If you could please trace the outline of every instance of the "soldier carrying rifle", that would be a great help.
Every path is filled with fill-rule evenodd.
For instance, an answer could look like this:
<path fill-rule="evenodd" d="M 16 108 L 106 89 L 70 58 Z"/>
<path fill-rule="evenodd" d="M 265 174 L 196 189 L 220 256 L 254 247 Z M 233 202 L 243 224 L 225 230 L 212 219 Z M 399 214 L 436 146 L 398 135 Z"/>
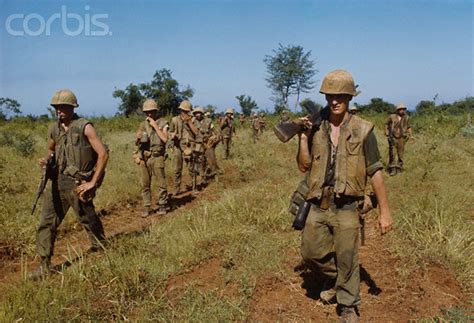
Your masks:
<path fill-rule="evenodd" d="M 51 104 L 55 109 L 59 120 L 48 128 L 47 157 L 39 160 L 40 167 L 53 164 L 49 158 L 53 158 L 56 166 L 50 175 L 51 180 L 45 191 L 42 211 L 36 237 L 37 252 L 41 258 L 41 263 L 38 269 L 28 275 L 32 279 L 43 278 L 51 273 L 51 263 L 57 231 L 69 208 L 73 208 L 77 217 L 89 236 L 92 246 L 91 250 L 97 250 L 103 247 L 105 240 L 103 225 L 94 208 L 93 200 L 96 191 L 103 179 L 108 158 L 108 151 L 98 136 L 95 129 L 91 123 L 74 113 L 74 109 L 79 106 L 75 95 L 71 90 L 59 90 L 52 97 Z"/>
<path fill-rule="evenodd" d="M 358 210 L 363 204 L 366 182 L 369 177 L 380 205 L 380 225 L 383 234 L 392 229 L 393 221 L 389 208 L 381 169 L 383 169 L 372 124 L 348 112 L 349 103 L 358 93 L 351 74 L 343 70 L 335 70 L 326 75 L 319 91 L 326 96 L 327 105 L 321 112 L 317 126 L 309 117 L 298 119 L 302 126 L 299 135 L 299 147 L 297 155 L 297 163 L 300 170 L 306 173 L 308 189 L 305 198 L 309 210 L 302 236 L 301 254 L 305 262 L 309 267 L 322 273 L 327 279 L 320 296 L 321 300 L 328 303 L 337 301 L 343 323 L 358 321 L 357 307 L 360 303 L 360 279 L 358 254 L 359 229 L 360 225 Z"/>
<path fill-rule="evenodd" d="M 388 170 L 390 175 L 393 176 L 399 173 L 403 170 L 403 161 L 405 145 L 408 140 L 413 138 L 412 135 L 412 131 L 409 117 L 406 112 L 407 108 L 405 104 L 401 103 L 396 106 L 396 112 L 389 116 L 385 124 L 385 134 L 388 140 L 389 148 L 389 163 Z M 395 151 L 397 156 L 397 160 L 395 160 Z"/>

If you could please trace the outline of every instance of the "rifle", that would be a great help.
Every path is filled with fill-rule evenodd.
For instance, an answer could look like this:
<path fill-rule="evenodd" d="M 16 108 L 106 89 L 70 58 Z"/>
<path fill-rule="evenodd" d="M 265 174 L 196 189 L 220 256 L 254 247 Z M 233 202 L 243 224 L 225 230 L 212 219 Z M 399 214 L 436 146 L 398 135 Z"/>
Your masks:
<path fill-rule="evenodd" d="M 43 169 L 39 185 L 38 186 L 34 201 L 32 205 L 31 215 L 33 215 L 35 211 L 37 203 L 40 197 L 46 186 L 48 179 L 51 179 L 54 171 L 55 165 L 55 155 L 56 154 L 52 153 L 47 161 L 46 165 Z"/>
<path fill-rule="evenodd" d="M 303 122 L 298 119 L 295 120 L 282 122 L 274 126 L 273 130 L 278 139 L 282 142 L 285 143 L 295 136 L 297 134 L 303 131 Z M 321 124 L 322 118 L 322 113 L 327 113 L 325 109 L 320 110 L 316 107 L 312 105 L 305 105 L 306 110 L 310 113 L 309 120 L 313 125 L 313 129 L 318 130 Z"/>

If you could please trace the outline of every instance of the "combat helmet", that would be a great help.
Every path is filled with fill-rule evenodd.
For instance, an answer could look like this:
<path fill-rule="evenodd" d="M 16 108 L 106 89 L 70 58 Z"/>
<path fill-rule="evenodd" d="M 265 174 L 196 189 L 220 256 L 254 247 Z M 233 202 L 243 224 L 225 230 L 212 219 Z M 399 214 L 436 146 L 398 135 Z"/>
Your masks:
<path fill-rule="evenodd" d="M 234 114 L 234 109 L 231 107 L 230 107 L 226 109 L 225 114 Z"/>
<path fill-rule="evenodd" d="M 143 112 L 151 111 L 155 111 L 153 110 L 159 111 L 156 101 L 152 99 L 148 99 L 144 101 L 142 109 Z"/>
<path fill-rule="evenodd" d="M 407 106 L 403 103 L 399 103 L 396 107 L 396 111 L 400 110 L 401 109 L 407 109 Z"/>
<path fill-rule="evenodd" d="M 354 96 L 358 95 L 359 93 L 356 88 L 352 75 L 348 72 L 342 69 L 338 69 L 330 72 L 324 78 L 319 92 L 323 94 L 346 94 Z"/>
<path fill-rule="evenodd" d="M 199 107 L 195 107 L 192 112 L 194 114 L 196 113 L 200 113 L 204 114 L 204 111 L 202 107 L 198 106 Z"/>
<path fill-rule="evenodd" d="M 352 105 L 349 109 L 349 111 L 357 111 L 358 110 L 357 107 L 358 106 Z"/>
<path fill-rule="evenodd" d="M 183 100 L 180 104 L 178 108 L 179 109 L 186 112 L 191 112 L 192 108 L 192 106 L 191 102 L 187 100 Z"/>
<path fill-rule="evenodd" d="M 50 104 L 51 106 L 55 107 L 59 105 L 67 105 L 71 106 L 75 108 L 79 106 L 77 102 L 77 99 L 75 95 L 71 90 L 67 89 L 63 89 L 56 92 L 55 93 L 52 98 Z"/>

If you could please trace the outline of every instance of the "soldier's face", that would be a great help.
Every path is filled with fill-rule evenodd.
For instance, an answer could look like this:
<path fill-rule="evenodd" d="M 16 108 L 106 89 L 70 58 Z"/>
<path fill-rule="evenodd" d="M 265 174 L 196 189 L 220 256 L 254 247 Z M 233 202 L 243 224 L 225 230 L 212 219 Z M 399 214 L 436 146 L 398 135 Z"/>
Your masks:
<path fill-rule="evenodd" d="M 194 114 L 196 119 L 200 121 L 201 120 L 203 119 L 203 114 L 199 112 Z"/>
<path fill-rule="evenodd" d="M 406 109 L 398 109 L 397 112 L 398 110 L 398 114 L 402 116 L 405 115 L 406 111 Z"/>
<path fill-rule="evenodd" d="M 349 103 L 352 98 L 352 96 L 347 94 L 326 94 L 326 98 L 331 114 L 336 115 L 344 115 L 348 110 Z"/>
<path fill-rule="evenodd" d="M 57 116 L 59 120 L 64 121 L 69 119 L 73 116 L 74 112 L 74 107 L 67 105 L 59 105 L 55 107 Z"/>

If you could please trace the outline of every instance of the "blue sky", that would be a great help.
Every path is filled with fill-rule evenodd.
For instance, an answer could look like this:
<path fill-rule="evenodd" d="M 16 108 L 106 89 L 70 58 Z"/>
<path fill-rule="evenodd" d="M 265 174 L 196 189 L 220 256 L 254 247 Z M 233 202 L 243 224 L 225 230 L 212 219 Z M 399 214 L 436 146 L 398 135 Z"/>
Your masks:
<path fill-rule="evenodd" d="M 10 97 L 19 101 L 25 114 L 45 114 L 51 96 L 57 89 L 69 88 L 76 92 L 80 106 L 78 112 L 84 115 L 112 115 L 116 113 L 119 101 L 111 96 L 114 88 L 123 88 L 130 84 L 150 81 L 155 70 L 163 68 L 171 69 L 175 78 L 183 85 L 190 85 L 196 92 L 191 102 L 198 105 L 213 104 L 222 110 L 229 106 L 238 107 L 235 96 L 242 94 L 252 95 L 262 109 L 272 110 L 271 91 L 266 87 L 264 57 L 281 44 L 299 45 L 312 52 L 318 71 L 317 80 L 321 80 L 327 72 L 337 68 L 344 68 L 351 72 L 362 93 L 353 101 L 363 104 L 377 96 L 393 103 L 404 101 L 411 109 L 421 100 L 439 95 L 438 103 L 450 102 L 473 94 L 473 1 L 240 1 L 26 1 L 0 0 L 0 97 Z M 90 24 L 92 32 L 108 31 L 105 36 L 87 36 L 85 27 L 78 36 L 69 36 L 62 26 L 60 18 L 51 22 L 51 33 L 47 37 L 46 29 L 41 33 L 41 19 L 45 22 L 64 7 L 68 15 L 75 14 L 86 23 L 87 18 L 96 15 L 97 21 L 107 27 Z M 318 92 L 320 82 L 312 92 L 302 95 L 323 103 L 325 99 Z M 71 18 L 66 21 L 70 31 L 78 30 L 78 22 Z M 13 36 L 12 32 L 27 31 L 21 36 Z M 13 14 L 20 14 L 19 18 L 11 20 Z M 41 34 L 37 36 L 28 35 L 31 31 Z"/>

